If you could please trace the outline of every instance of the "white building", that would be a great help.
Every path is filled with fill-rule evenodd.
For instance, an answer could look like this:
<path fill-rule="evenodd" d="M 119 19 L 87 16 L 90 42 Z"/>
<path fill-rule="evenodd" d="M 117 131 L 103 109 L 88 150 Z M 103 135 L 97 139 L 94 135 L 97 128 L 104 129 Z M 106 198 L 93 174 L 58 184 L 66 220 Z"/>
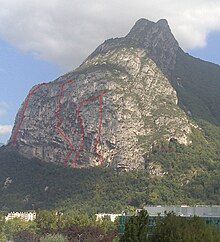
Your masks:
<path fill-rule="evenodd" d="M 36 219 L 36 212 L 34 211 L 32 212 L 12 212 L 8 213 L 6 217 L 5 218 L 6 221 L 11 220 L 15 218 L 18 218 L 25 221 L 32 221 Z"/>
<path fill-rule="evenodd" d="M 112 222 L 114 222 L 115 221 L 117 217 L 121 216 L 123 214 L 113 214 L 99 213 L 101 214 L 96 214 L 96 221 L 102 221 L 106 219 L 108 219 Z"/>
<path fill-rule="evenodd" d="M 149 216 L 158 216 L 159 213 L 161 217 L 162 216 L 165 216 L 165 213 L 174 212 L 177 216 L 188 217 L 198 216 L 199 217 L 220 217 L 220 206 L 215 205 L 211 206 L 202 205 L 190 206 L 184 205 L 178 206 L 174 205 L 168 206 L 162 206 L 158 205 L 160 206 L 145 206 L 144 209 L 148 211 Z"/>

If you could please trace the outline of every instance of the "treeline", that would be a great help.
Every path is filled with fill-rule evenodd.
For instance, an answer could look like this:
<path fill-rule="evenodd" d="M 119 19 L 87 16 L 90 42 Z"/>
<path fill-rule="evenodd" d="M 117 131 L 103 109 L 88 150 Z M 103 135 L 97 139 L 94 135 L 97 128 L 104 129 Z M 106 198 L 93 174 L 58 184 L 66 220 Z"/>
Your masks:
<path fill-rule="evenodd" d="M 3 242 L 9 241 L 18 242 L 79 242 L 96 242 L 100 241 L 105 242 L 171 242 L 220 242 L 220 230 L 213 226 L 207 225 L 203 219 L 198 217 L 189 217 L 189 218 L 177 216 L 173 213 L 168 213 L 163 217 L 159 216 L 153 219 L 149 217 L 147 211 L 142 210 L 138 215 L 130 216 L 125 225 L 125 227 L 123 235 L 119 229 L 121 224 L 120 219 L 115 221 L 114 223 L 108 219 L 104 219 L 101 221 L 96 221 L 95 217 L 89 215 L 85 213 L 81 213 L 74 211 L 70 211 L 66 213 L 44 210 L 37 213 L 37 217 L 35 221 L 28 222 L 16 219 L 5 221 L 2 213 L 0 216 L 0 241 Z"/>
<path fill-rule="evenodd" d="M 104 241 L 109 242 L 113 241 L 117 241 L 118 229 L 118 222 L 113 223 L 109 219 L 105 219 L 101 222 L 96 220 L 95 216 L 90 216 L 85 213 L 81 213 L 74 211 L 70 211 L 66 213 L 57 212 L 57 211 L 42 210 L 37 213 L 36 220 L 28 222 L 16 218 L 12 220 L 5 221 L 5 218 L 2 213 L 0 216 L 0 241 L 3 242 L 9 241 L 20 242 L 40 242 L 57 241 L 55 242 L 70 241 L 74 242 L 77 241 L 91 241 L 89 242 Z"/>
<path fill-rule="evenodd" d="M 128 241 L 137 242 L 199 242 L 220 242 L 220 231 L 216 228 L 212 226 L 206 224 L 202 218 L 196 217 L 186 218 L 177 216 L 173 213 L 169 213 L 164 216 L 166 217 L 158 217 L 153 225 L 146 211 L 141 211 L 138 216 L 132 216 L 127 222 L 125 226 L 125 230 L 124 235 L 120 238 L 120 242 L 130 242 Z"/>

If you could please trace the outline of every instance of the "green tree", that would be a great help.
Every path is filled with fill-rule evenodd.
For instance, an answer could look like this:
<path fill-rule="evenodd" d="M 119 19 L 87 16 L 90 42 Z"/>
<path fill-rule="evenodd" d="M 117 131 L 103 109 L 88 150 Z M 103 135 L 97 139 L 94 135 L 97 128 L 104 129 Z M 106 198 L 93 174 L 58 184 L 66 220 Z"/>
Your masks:
<path fill-rule="evenodd" d="M 38 230 L 43 234 L 48 233 L 52 233 L 58 229 L 59 217 L 56 212 L 57 211 L 52 211 L 42 210 L 44 211 L 39 211 L 37 214 L 36 221 L 35 221 L 37 225 Z"/>
<path fill-rule="evenodd" d="M 117 219 L 115 222 L 113 222 L 108 218 L 103 218 L 102 221 L 98 221 L 94 224 L 96 225 L 102 229 L 105 233 L 113 231 L 116 231 L 118 227 L 118 223 Z"/>
<path fill-rule="evenodd" d="M 68 240 L 62 235 L 54 234 L 56 235 L 49 235 L 51 234 L 47 235 L 39 240 L 41 241 L 39 242 L 68 242 Z"/>
<path fill-rule="evenodd" d="M 198 217 L 188 218 L 177 216 L 173 213 L 169 213 L 163 218 L 159 217 L 157 221 L 155 229 L 153 234 L 152 242 L 208 242 L 216 242 L 220 241 L 220 235 L 219 231 L 215 228 L 206 224 L 203 219 Z"/>
<path fill-rule="evenodd" d="M 78 225 L 82 227 L 89 226 L 91 226 L 95 224 L 95 219 L 91 218 L 84 212 L 80 212 L 73 210 L 71 210 L 67 212 L 62 216 L 61 217 L 60 222 L 60 226 L 63 228 L 67 228 L 72 226 L 74 225 Z"/>
<path fill-rule="evenodd" d="M 148 221 L 149 217 L 147 211 L 143 210 L 136 216 L 132 216 L 128 221 L 125 226 L 125 232 L 123 236 L 121 237 L 120 242 L 145 242 L 149 241 L 148 238 Z"/>
<path fill-rule="evenodd" d="M 16 234 L 13 238 L 14 242 L 39 242 L 40 238 L 40 236 L 35 233 L 29 231 L 23 230 L 25 231 L 21 231 Z"/>
<path fill-rule="evenodd" d="M 34 232 L 36 230 L 36 226 L 35 222 L 30 222 L 24 221 L 18 218 L 14 218 L 16 219 L 6 221 L 4 225 L 4 233 L 7 238 L 8 239 L 10 240 L 11 239 L 18 233 L 25 230 L 27 231 Z"/>

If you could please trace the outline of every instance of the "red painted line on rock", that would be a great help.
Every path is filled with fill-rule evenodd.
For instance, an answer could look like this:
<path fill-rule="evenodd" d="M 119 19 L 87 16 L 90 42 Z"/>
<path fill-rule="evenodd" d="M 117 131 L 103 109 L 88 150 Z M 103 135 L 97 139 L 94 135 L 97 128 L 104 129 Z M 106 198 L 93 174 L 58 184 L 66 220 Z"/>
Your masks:
<path fill-rule="evenodd" d="M 84 136 L 85 138 L 84 122 L 83 118 L 80 113 L 80 112 L 83 106 L 85 106 L 97 100 L 99 100 L 99 122 L 98 135 L 96 139 L 95 150 L 96 153 L 99 158 L 101 164 L 103 164 L 103 158 L 101 152 L 97 152 L 97 147 L 100 142 L 101 131 L 102 127 L 102 105 L 103 95 L 107 92 L 102 92 L 100 95 L 96 96 L 92 96 L 92 97 L 81 102 L 78 107 L 77 110 L 76 115 L 77 113 L 77 119 L 80 125 L 81 131 L 81 140 L 79 145 L 79 149 L 78 149 L 72 163 L 73 168 L 74 167 L 76 167 L 77 163 L 77 161 L 80 155 L 84 148 Z"/>
<path fill-rule="evenodd" d="M 24 103 L 24 106 L 23 107 L 20 115 L 21 115 L 19 123 L 16 128 L 14 132 L 14 134 L 12 138 L 12 144 L 15 145 L 17 141 L 18 134 L 23 122 L 25 115 L 25 113 L 29 105 L 29 102 L 30 100 L 36 93 L 40 88 L 40 87 L 48 85 L 49 84 L 43 83 L 42 84 L 38 84 L 32 91 L 30 91 Z"/>
<path fill-rule="evenodd" d="M 71 141 L 67 135 L 66 135 L 61 127 L 61 126 L 63 122 L 63 120 L 60 115 L 61 109 L 61 100 L 63 97 L 64 88 L 66 84 L 67 84 L 69 83 L 65 83 L 61 85 L 59 97 L 58 103 L 58 107 L 55 113 L 55 115 L 58 121 L 56 124 L 56 130 L 59 134 L 68 144 L 71 148 L 71 149 L 75 150 L 75 149 Z"/>
<path fill-rule="evenodd" d="M 63 163 L 64 163 L 65 166 L 67 166 L 67 163 L 70 158 L 72 154 L 76 150 L 72 142 L 68 136 L 66 135 L 61 127 L 62 123 L 63 123 L 63 119 L 61 117 L 61 101 L 63 97 L 65 85 L 73 83 L 73 81 L 72 80 L 68 80 L 67 82 L 61 84 L 60 86 L 60 90 L 57 109 L 55 112 L 55 116 L 57 120 L 56 124 L 55 125 L 55 129 L 56 131 L 65 142 L 67 143 L 71 150 L 70 151 L 65 158 Z"/>
<path fill-rule="evenodd" d="M 103 164 L 103 157 L 101 151 L 97 151 L 97 147 L 100 143 L 101 133 L 102 129 L 103 109 L 103 97 L 106 92 L 103 92 L 99 95 L 91 97 L 81 102 L 78 106 L 78 108 L 76 104 L 76 119 L 79 124 L 80 128 L 80 132 L 81 138 L 78 145 L 78 149 L 77 151 L 73 143 L 70 139 L 65 133 L 62 128 L 63 120 L 61 116 L 61 112 L 62 106 L 61 101 L 63 98 L 66 85 L 74 83 L 72 80 L 68 80 L 67 82 L 63 83 L 59 86 L 59 93 L 58 104 L 55 113 L 56 122 L 55 125 L 55 129 L 58 134 L 67 144 L 70 148 L 70 150 L 65 158 L 63 162 L 66 167 L 68 162 L 71 157 L 74 151 L 75 152 L 75 156 L 72 162 L 72 165 L 74 168 L 77 167 L 77 162 L 81 153 L 84 149 L 85 143 L 85 137 L 84 120 L 81 114 L 81 109 L 85 106 L 89 104 L 98 100 L 99 102 L 99 118 L 98 133 L 95 142 L 94 149 L 96 153 L 99 158 L 100 163 Z M 29 106 L 29 103 L 31 99 L 42 86 L 46 86 L 49 84 L 43 83 L 38 85 L 31 91 L 29 93 L 24 103 L 22 110 L 20 114 L 20 120 L 14 132 L 12 139 L 12 145 L 16 144 L 19 132 L 24 120 L 26 112 Z M 74 128 L 73 135 L 79 132 Z"/>

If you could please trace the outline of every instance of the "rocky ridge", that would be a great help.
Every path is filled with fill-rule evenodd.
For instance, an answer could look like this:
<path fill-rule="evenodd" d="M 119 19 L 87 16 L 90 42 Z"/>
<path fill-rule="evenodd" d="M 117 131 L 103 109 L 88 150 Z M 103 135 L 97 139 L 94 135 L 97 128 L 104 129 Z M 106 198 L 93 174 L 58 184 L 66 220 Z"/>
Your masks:
<path fill-rule="evenodd" d="M 175 66 L 176 60 L 176 56 L 180 47 L 178 43 L 172 33 L 168 24 L 167 20 L 162 19 L 155 23 L 151 21 L 144 19 L 139 19 L 130 31 L 125 37 L 112 39 L 107 40 L 96 49 L 88 58 L 88 59 L 92 58 L 98 54 L 102 53 L 102 54 L 106 53 L 111 50 L 123 47 L 131 47 L 143 49 L 162 71 L 166 76 L 170 77 Z"/>

